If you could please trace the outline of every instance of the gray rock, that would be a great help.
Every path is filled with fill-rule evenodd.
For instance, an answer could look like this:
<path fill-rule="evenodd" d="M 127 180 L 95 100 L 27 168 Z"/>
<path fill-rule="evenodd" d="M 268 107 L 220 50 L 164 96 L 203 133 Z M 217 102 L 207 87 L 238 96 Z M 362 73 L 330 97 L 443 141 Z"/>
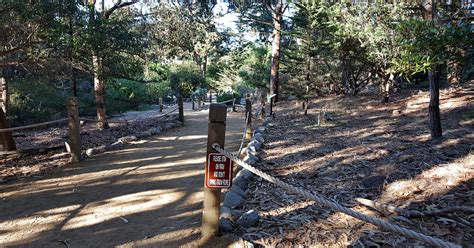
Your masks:
<path fill-rule="evenodd" d="M 128 142 L 136 141 L 137 139 L 137 137 L 135 136 L 126 136 L 124 137 L 123 137 L 119 139 L 118 138 L 118 142 L 122 143 L 123 144 L 130 143 Z"/>
<path fill-rule="evenodd" d="M 239 187 L 241 189 L 242 189 L 246 190 L 248 187 L 249 178 L 240 177 L 236 177 L 233 181 L 233 185 Z M 231 193 L 238 195 L 240 198 L 241 196 L 234 192 Z M 231 192 L 230 190 L 229 193 Z M 226 196 L 227 198 L 227 193 Z"/>
<path fill-rule="evenodd" d="M 251 154 L 255 156 L 258 156 L 259 152 L 254 150 L 246 149 L 245 152 L 247 154 Z"/>
<path fill-rule="evenodd" d="M 165 125 L 164 123 L 163 129 L 166 130 L 172 129 L 174 127 L 174 123 L 166 123 Z"/>
<path fill-rule="evenodd" d="M 236 193 L 245 198 L 246 196 L 246 192 L 237 186 L 235 186 L 235 185 L 231 187 L 230 190 L 231 191 L 232 191 Z"/>
<path fill-rule="evenodd" d="M 244 203 L 244 198 L 235 192 L 231 191 L 230 191 L 226 193 L 225 196 L 224 200 L 223 205 L 228 207 L 230 208 L 234 208 L 241 207 Z M 237 181 L 236 179 L 234 182 L 235 185 L 235 181 Z"/>
<path fill-rule="evenodd" d="M 260 219 L 259 214 L 257 211 L 253 210 L 249 210 L 240 217 L 236 222 L 236 224 L 242 227 L 247 228 L 256 226 L 259 222 Z"/>
<path fill-rule="evenodd" d="M 266 127 L 261 126 L 256 129 L 261 133 L 264 133 L 266 131 Z"/>
<path fill-rule="evenodd" d="M 235 228 L 235 224 L 230 220 L 226 218 L 221 218 L 219 221 L 219 232 L 222 233 L 229 233 L 233 232 Z"/>
<path fill-rule="evenodd" d="M 251 140 L 253 141 L 250 141 L 247 147 L 250 149 L 254 149 L 256 151 L 260 150 L 260 149 L 262 146 L 262 144 L 256 140 Z M 255 147 L 253 148 L 250 147 Z"/>
<path fill-rule="evenodd" d="M 246 169 L 243 169 L 241 170 L 237 173 L 236 178 L 242 177 L 243 178 L 246 180 L 248 180 L 253 177 L 253 173 Z M 241 189 L 243 189 L 242 187 Z"/>
<path fill-rule="evenodd" d="M 250 157 L 246 156 L 243 161 L 247 163 L 248 164 L 252 165 L 256 165 L 258 161 L 254 159 L 253 159 Z"/>
<path fill-rule="evenodd" d="M 257 140 L 259 143 L 264 143 L 265 140 L 264 139 L 262 134 L 260 133 L 256 133 L 253 137 L 253 139 Z"/>
<path fill-rule="evenodd" d="M 220 209 L 220 216 L 221 220 L 223 218 L 232 219 L 232 213 L 230 208 L 225 206 L 222 206 Z"/>
<path fill-rule="evenodd" d="M 246 152 L 248 155 L 249 151 L 251 152 L 255 152 L 254 153 L 258 152 L 256 147 L 250 144 L 246 147 Z"/>
<path fill-rule="evenodd" d="M 288 101 L 291 101 L 299 99 L 295 96 L 291 95 L 289 96 L 288 97 Z"/>
<path fill-rule="evenodd" d="M 95 154 L 101 153 L 106 151 L 106 146 L 104 145 L 103 145 L 96 147 L 87 149 L 86 151 L 86 155 L 89 156 L 91 156 Z"/>
<path fill-rule="evenodd" d="M 250 154 L 248 154 L 248 155 L 244 157 L 244 161 L 253 160 L 257 162 L 261 161 L 260 160 L 260 158 L 254 155 Z"/>
<path fill-rule="evenodd" d="M 113 143 L 110 145 L 112 148 L 116 148 L 122 146 L 123 144 L 123 143 L 116 141 L 118 142 Z"/>
<path fill-rule="evenodd" d="M 384 176 L 372 176 L 362 180 L 361 185 L 365 188 L 376 189 L 382 186 L 384 183 L 386 179 L 386 177 Z"/>
<path fill-rule="evenodd" d="M 156 134 L 161 133 L 163 130 L 163 128 L 159 126 L 156 127 L 151 129 L 154 130 L 152 132 Z"/>
<path fill-rule="evenodd" d="M 145 132 L 141 132 L 137 137 L 137 138 L 141 138 L 151 136 L 152 134 L 152 132 L 148 131 L 143 131 Z"/>

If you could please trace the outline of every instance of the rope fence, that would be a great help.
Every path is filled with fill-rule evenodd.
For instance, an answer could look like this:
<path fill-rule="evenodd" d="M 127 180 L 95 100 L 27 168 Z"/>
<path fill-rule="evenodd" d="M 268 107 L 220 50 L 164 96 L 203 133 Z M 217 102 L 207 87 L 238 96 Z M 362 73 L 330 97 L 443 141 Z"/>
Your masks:
<path fill-rule="evenodd" d="M 124 123 L 128 124 L 142 121 L 140 120 L 129 121 L 127 120 L 107 120 L 104 122 L 111 123 Z M 172 113 L 179 109 L 179 107 L 175 107 L 175 108 L 169 111 L 164 113 L 157 116 L 155 117 L 158 118 L 171 114 L 169 113 Z M 79 120 L 83 121 L 96 122 L 100 122 L 99 120 L 95 119 L 80 117 Z M 175 106 L 177 105 L 174 105 L 171 107 Z"/>
<path fill-rule="evenodd" d="M 248 112 L 246 113 L 245 124 L 245 128 L 243 132 L 243 137 L 242 135 L 241 143 L 239 149 L 237 153 L 237 157 L 241 157 L 240 156 L 242 152 L 243 148 L 246 138 L 246 133 L 248 128 L 247 124 L 250 117 L 251 118 Z"/>
<path fill-rule="evenodd" d="M 0 133 L 18 131 L 30 129 L 47 126 L 49 125 L 63 123 L 68 121 L 68 118 L 64 118 L 60 119 L 51 121 L 28 125 L 16 127 L 1 129 L 0 128 Z M 107 120 L 104 122 L 111 123 L 132 123 L 137 121 L 117 120 Z M 79 120 L 84 121 L 95 122 L 99 122 L 99 120 L 90 118 L 80 117 Z M 162 114 L 158 116 L 156 116 L 157 118 L 165 116 L 179 109 L 180 108 L 176 107 L 175 108 L 168 112 Z M 171 107 L 176 106 L 175 104 Z"/>
<path fill-rule="evenodd" d="M 68 118 L 62 118 L 64 119 L 59 119 L 57 120 L 40 123 L 23 126 L 10 128 L 0 129 L 0 133 L 16 131 L 24 130 L 29 129 L 46 126 L 49 125 L 61 123 L 69 121 L 68 120 Z"/>
<path fill-rule="evenodd" d="M 284 182 L 279 179 L 269 175 L 245 162 L 235 155 L 223 149 L 216 143 L 213 143 L 212 148 L 222 154 L 226 157 L 234 161 L 239 165 L 260 177 L 270 182 L 287 190 L 295 193 L 308 199 L 312 200 L 322 207 L 328 207 L 332 209 L 346 214 L 355 218 L 375 225 L 383 228 L 387 230 L 401 234 L 405 236 L 413 238 L 438 247 L 453 247 L 459 248 L 461 246 L 433 237 L 393 224 L 375 217 L 364 214 L 343 206 L 322 196 L 315 194 L 303 189 L 298 188 L 294 186 Z"/>

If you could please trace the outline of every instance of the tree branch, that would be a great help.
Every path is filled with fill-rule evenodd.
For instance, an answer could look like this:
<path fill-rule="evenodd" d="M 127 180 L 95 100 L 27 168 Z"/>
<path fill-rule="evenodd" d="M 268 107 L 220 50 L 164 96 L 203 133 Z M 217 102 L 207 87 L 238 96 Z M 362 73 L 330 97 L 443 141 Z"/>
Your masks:
<path fill-rule="evenodd" d="M 128 2 L 123 2 L 120 0 L 116 3 L 116 4 L 104 13 L 104 18 L 107 19 L 112 15 L 115 10 L 129 6 L 134 4 L 138 2 L 138 0 L 132 0 Z"/>

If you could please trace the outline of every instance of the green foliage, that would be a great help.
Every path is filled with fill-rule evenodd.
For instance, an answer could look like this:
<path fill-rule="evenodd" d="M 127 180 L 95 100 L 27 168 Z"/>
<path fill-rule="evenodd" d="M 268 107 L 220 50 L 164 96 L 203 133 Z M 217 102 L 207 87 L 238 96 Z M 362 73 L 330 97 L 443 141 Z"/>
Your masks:
<path fill-rule="evenodd" d="M 217 102 L 221 102 L 230 100 L 234 99 L 234 94 L 232 92 L 224 92 L 219 94 L 218 94 L 217 98 Z M 235 94 L 237 99 L 238 98 L 241 98 L 236 96 L 240 96 L 239 95 L 239 94 Z M 229 106 L 232 103 L 228 103 Z"/>
<path fill-rule="evenodd" d="M 185 97 L 189 97 L 195 89 L 196 90 L 198 87 L 205 88 L 205 81 L 200 71 L 200 69 L 197 65 L 190 63 L 184 63 L 180 64 L 175 64 L 171 65 L 170 69 L 169 78 L 169 82 L 172 89 L 176 94 L 181 94 Z"/>
<path fill-rule="evenodd" d="M 251 45 L 244 51 L 242 64 L 238 70 L 238 74 L 240 78 L 242 83 L 251 87 L 262 89 L 267 89 L 270 75 L 269 74 L 271 65 L 270 62 L 270 53 L 269 49 L 264 46 L 259 46 Z"/>
<path fill-rule="evenodd" d="M 396 42 L 400 49 L 400 55 L 393 60 L 394 68 L 402 74 L 408 76 L 421 72 L 425 72 L 443 65 L 448 61 L 457 61 L 469 65 L 469 60 L 472 60 L 473 55 L 474 37 L 470 25 L 463 25 L 455 24 L 438 26 L 433 22 L 417 18 L 412 18 L 402 22 L 397 25 L 397 33 Z"/>
<path fill-rule="evenodd" d="M 196 99 L 202 98 L 206 95 L 207 91 L 205 88 L 198 88 L 191 94 L 191 98 L 194 100 L 198 100 Z"/>
<path fill-rule="evenodd" d="M 140 104 L 145 103 L 147 93 L 145 85 L 142 83 L 130 80 L 122 79 L 113 79 L 108 82 L 107 98 L 106 105 L 109 110 L 113 112 L 117 112 L 125 110 L 132 109 L 138 110 Z"/>
<path fill-rule="evenodd" d="M 169 66 L 158 63 L 150 63 L 148 66 L 148 75 L 144 75 L 147 77 L 145 79 L 148 81 L 159 81 L 159 82 L 168 80 L 169 73 L 170 71 Z"/>
<path fill-rule="evenodd" d="M 163 81 L 159 82 L 151 82 L 146 84 L 146 93 L 147 97 L 146 102 L 153 103 L 157 103 L 159 102 L 159 98 L 161 98 L 171 93 L 171 88 L 168 81 Z"/>
<path fill-rule="evenodd" d="M 51 84 L 27 79 L 19 80 L 11 84 L 10 106 L 8 115 L 13 125 L 22 125 L 40 122 L 49 121 L 53 119 L 65 118 L 66 114 L 66 102 L 67 96 L 66 92 L 55 87 Z"/>

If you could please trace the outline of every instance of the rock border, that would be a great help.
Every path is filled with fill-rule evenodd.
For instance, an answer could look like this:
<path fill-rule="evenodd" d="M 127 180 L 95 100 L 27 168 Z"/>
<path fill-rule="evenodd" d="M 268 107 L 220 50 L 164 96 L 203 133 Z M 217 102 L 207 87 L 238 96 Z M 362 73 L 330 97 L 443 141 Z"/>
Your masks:
<path fill-rule="evenodd" d="M 249 228 L 258 225 L 260 220 L 260 216 L 258 212 L 254 210 L 250 210 L 246 212 L 242 211 L 243 204 L 244 206 L 249 181 L 254 178 L 254 174 L 246 169 L 242 169 L 237 174 L 233 180 L 233 183 L 231 187 L 226 193 L 220 210 L 219 229 L 221 234 L 231 233 L 238 228 Z M 270 124 L 272 117 L 266 117 L 262 125 L 255 130 L 251 139 L 244 150 L 246 154 L 243 161 L 251 165 L 257 165 L 261 160 L 259 155 L 264 145 L 265 141 L 264 135 L 268 127 L 273 125 Z"/>
<path fill-rule="evenodd" d="M 172 129 L 176 127 L 184 126 L 184 123 L 178 121 L 178 114 L 174 114 L 169 116 L 169 122 L 167 122 L 134 135 L 126 136 L 120 138 L 115 142 L 111 144 L 102 145 L 95 147 L 89 148 L 82 151 L 82 157 L 85 158 L 91 157 L 98 154 L 111 150 L 141 139 L 154 135 L 158 134 L 164 131 Z"/>

